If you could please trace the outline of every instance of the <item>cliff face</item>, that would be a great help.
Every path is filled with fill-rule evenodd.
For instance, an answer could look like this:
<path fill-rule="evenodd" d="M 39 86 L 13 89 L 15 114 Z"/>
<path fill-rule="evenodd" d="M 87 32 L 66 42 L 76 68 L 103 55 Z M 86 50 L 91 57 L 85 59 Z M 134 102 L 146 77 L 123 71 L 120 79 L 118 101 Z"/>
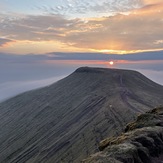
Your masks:
<path fill-rule="evenodd" d="M 89 155 L 98 151 L 98 146 L 99 142 L 109 136 L 115 136 L 121 133 L 127 123 L 133 120 L 139 114 L 149 110 L 154 107 L 162 103 L 163 95 L 163 86 L 156 84 L 141 74 L 135 71 L 112 69 L 92 68 L 84 67 L 78 69 L 73 73 L 67 77 L 47 87 L 40 89 L 27 92 L 8 100 L 0 104 L 0 163 L 22 163 L 26 162 L 31 163 L 43 163 L 78 162 L 89 156 Z"/>
<path fill-rule="evenodd" d="M 100 142 L 99 148 L 101 151 L 91 156 L 87 159 L 82 162 L 85 163 L 103 163 L 107 162 L 112 163 L 133 163 L 131 162 L 140 163 L 161 163 L 162 160 L 163 162 L 163 107 L 159 107 L 152 110 L 144 114 L 139 115 L 135 121 L 127 125 L 125 131 L 127 131 L 118 137 L 116 137 L 108 138 Z"/>

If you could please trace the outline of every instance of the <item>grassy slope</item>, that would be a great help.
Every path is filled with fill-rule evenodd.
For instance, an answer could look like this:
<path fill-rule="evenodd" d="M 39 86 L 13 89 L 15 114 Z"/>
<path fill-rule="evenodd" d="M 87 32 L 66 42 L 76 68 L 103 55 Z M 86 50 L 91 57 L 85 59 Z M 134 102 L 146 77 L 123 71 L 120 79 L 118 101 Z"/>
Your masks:
<path fill-rule="evenodd" d="M 92 153 L 98 151 L 98 144 L 100 141 L 108 136 L 116 136 L 123 130 L 123 126 L 135 118 L 135 116 L 140 113 L 146 111 L 162 102 L 163 94 L 163 87 L 151 81 L 139 73 L 134 71 L 109 69 L 89 68 L 80 68 L 66 78 L 50 86 L 37 90 L 27 92 L 15 97 L 0 104 L 0 158 L 0 163 L 17 162 L 54 162 L 67 162 L 69 161 L 78 162 Z"/>

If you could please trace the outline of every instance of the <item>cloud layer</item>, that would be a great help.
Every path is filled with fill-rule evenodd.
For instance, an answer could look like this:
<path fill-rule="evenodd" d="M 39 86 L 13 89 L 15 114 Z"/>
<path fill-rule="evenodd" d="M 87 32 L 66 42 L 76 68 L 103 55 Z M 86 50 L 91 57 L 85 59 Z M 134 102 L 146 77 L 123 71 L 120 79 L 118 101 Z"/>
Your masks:
<path fill-rule="evenodd" d="M 119 2 L 118 0 L 113 2 L 111 1 L 107 2 L 103 1 L 102 6 L 96 2 L 93 6 L 89 4 L 88 6 L 97 11 L 103 9 L 103 5 L 105 6 L 109 6 L 113 4 L 117 7 L 123 9 L 117 5 L 126 6 L 122 3 L 131 4 L 129 5 L 132 9 L 132 6 L 142 5 L 142 7 L 138 9 L 133 9 L 128 13 L 118 14 L 111 16 L 106 17 L 90 18 L 88 17 L 84 19 L 80 18 L 68 18 L 60 14 L 36 15 L 21 15 L 1 14 L 0 29 L 1 38 L 0 39 L 0 51 L 5 52 L 15 52 L 20 53 L 35 52 L 37 51 L 35 47 L 44 47 L 44 52 L 55 51 L 76 51 L 110 51 L 121 52 L 125 53 L 138 51 L 163 50 L 163 17 L 162 19 L 163 11 L 163 4 L 158 0 L 153 3 L 153 1 L 147 0 L 143 2 L 138 0 L 132 1 L 128 0 Z M 79 6 L 83 4 L 87 6 L 87 2 L 80 1 Z M 70 4 L 77 3 L 74 1 L 69 1 Z M 58 7 L 59 11 L 63 7 Z M 110 7 L 113 9 L 115 7 Z M 38 49 L 38 53 L 40 52 Z"/>
<path fill-rule="evenodd" d="M 101 1 L 94 0 L 90 1 L 84 0 L 74 0 L 76 1 L 70 0 L 65 0 L 64 3 L 58 3 L 58 5 L 54 4 L 50 5 L 52 6 L 47 5 L 39 6 L 36 8 L 46 13 L 55 14 L 67 15 L 71 17 L 88 17 L 88 15 L 92 16 L 92 18 L 94 14 L 94 18 L 96 16 L 100 16 L 109 15 L 107 14 L 113 15 L 116 13 L 123 12 L 127 12 L 134 9 L 139 8 L 143 6 L 143 2 L 140 0 L 99 0 Z"/>

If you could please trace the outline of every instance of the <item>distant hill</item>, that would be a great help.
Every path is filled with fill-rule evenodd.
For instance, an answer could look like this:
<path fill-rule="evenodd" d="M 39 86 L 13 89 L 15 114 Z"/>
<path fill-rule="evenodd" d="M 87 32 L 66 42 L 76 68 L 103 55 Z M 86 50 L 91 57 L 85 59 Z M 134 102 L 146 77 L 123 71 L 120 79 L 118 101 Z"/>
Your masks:
<path fill-rule="evenodd" d="M 138 72 L 129 70 L 111 69 L 95 68 L 83 67 L 78 69 L 70 75 L 54 84 L 40 89 L 27 92 L 10 99 L 0 104 L 0 163 L 43 163 L 78 162 L 89 156 L 89 155 L 98 151 L 99 142 L 109 136 L 117 136 L 124 130 L 124 126 L 129 122 L 135 119 L 138 114 L 143 113 L 160 104 L 162 104 L 163 94 L 163 86 L 157 84 L 147 78 Z"/>

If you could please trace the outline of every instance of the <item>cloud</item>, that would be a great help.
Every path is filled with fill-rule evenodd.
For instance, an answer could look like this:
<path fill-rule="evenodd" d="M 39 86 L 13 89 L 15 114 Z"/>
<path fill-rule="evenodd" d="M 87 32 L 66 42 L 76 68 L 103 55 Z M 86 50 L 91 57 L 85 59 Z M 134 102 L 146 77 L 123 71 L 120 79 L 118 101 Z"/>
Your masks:
<path fill-rule="evenodd" d="M 154 51 L 152 52 L 145 52 L 141 53 L 127 54 L 121 55 L 117 54 L 113 54 L 91 53 L 66 53 L 54 52 L 45 54 L 48 60 L 107 60 L 111 59 L 116 60 L 121 60 L 138 61 L 142 61 L 147 60 L 151 61 L 156 60 L 163 60 L 163 51 Z"/>
<path fill-rule="evenodd" d="M 119 13 L 126 12 L 130 11 L 134 9 L 141 8 L 143 4 L 141 0 L 115 0 L 114 1 L 110 0 L 111 1 L 106 1 L 101 4 L 96 4 L 96 5 L 92 7 L 92 11 L 93 9 L 95 13 L 96 10 L 96 12 L 107 13 L 109 12 L 114 13 Z"/>
<path fill-rule="evenodd" d="M 77 28 L 82 25 L 83 21 L 79 19 L 73 19 L 69 20 L 65 18 L 60 15 L 41 15 L 37 16 L 31 15 L 29 16 L 25 16 L 21 18 L 11 18 L 6 17 L 3 21 L 0 22 L 0 32 L 4 34 L 3 35 L 11 38 L 12 39 L 26 41 L 53 41 L 51 40 L 58 41 L 62 41 L 68 32 L 78 31 Z"/>
<path fill-rule="evenodd" d="M 143 69 L 138 69 L 136 70 L 142 73 L 146 76 L 151 79 L 157 83 L 161 84 L 163 87 L 163 71 L 158 71 Z"/>
<path fill-rule="evenodd" d="M 90 1 L 84 0 L 74 0 L 76 1 L 69 0 L 65 0 L 64 3 L 60 3 L 57 0 L 58 4 L 57 2 L 58 5 L 53 4 L 50 6 L 47 5 L 39 6 L 36 8 L 46 13 L 55 14 L 67 15 L 71 17 L 88 17 L 88 15 L 93 17 L 101 14 L 101 15 L 105 14 L 103 15 L 113 14 L 121 12 L 126 12 L 132 10 L 136 8 L 140 8 L 142 5 L 143 4 L 141 0 L 100 0 L 101 1 L 94 0 Z"/>
<path fill-rule="evenodd" d="M 8 44 L 8 43 L 15 42 L 12 40 L 4 38 L 0 38 L 0 47 L 2 47 Z"/>
<path fill-rule="evenodd" d="M 18 18 L 7 17 L 7 16 L 2 19 L 4 20 L 0 22 L 0 33 L 3 33 L 4 37 L 10 40 L 25 41 L 29 41 L 29 45 L 35 42 L 40 43 L 44 41 L 52 41 L 61 43 L 60 50 L 63 47 L 76 48 L 87 51 L 100 51 L 104 50 L 127 51 L 127 52 L 134 51 L 159 50 L 163 49 L 163 45 L 162 41 L 163 35 L 162 28 L 163 30 L 163 21 L 162 17 L 163 13 L 163 5 L 157 4 L 156 5 L 146 6 L 140 9 L 135 10 L 130 13 L 126 15 L 122 14 L 106 17 L 90 19 L 84 20 L 79 18 L 75 19 L 68 19 L 65 17 L 57 14 L 51 15 L 31 15 Z M 3 40 L 1 44 L 4 44 L 5 40 Z"/>
<path fill-rule="evenodd" d="M 108 62 L 113 59 L 115 68 L 138 69 L 143 69 L 157 71 L 163 71 L 163 51 L 159 52 L 151 52 L 131 54 L 121 55 L 112 54 L 90 53 L 60 53 L 56 52 L 39 55 L 28 55 L 4 54 L 0 53 L 0 75 L 4 77 L 0 79 L 0 83 L 6 81 L 12 81 L 14 77 L 16 81 L 19 75 L 19 80 L 22 81 L 29 80 L 33 79 L 38 80 L 46 78 L 49 78 L 53 76 L 64 75 L 72 72 L 75 68 L 83 66 L 101 66 L 105 67 L 109 65 Z"/>
<path fill-rule="evenodd" d="M 57 77 L 50 78 L 39 80 L 23 81 L 14 81 L 2 83 L 0 83 L 0 88 L 1 92 L 0 97 L 0 101 L 2 101 L 16 95 L 24 92 L 27 91 L 35 89 L 42 87 L 44 87 L 48 85 L 52 84 L 57 81 L 65 77 L 66 76 L 59 76 Z"/>
<path fill-rule="evenodd" d="M 83 33 L 77 32 L 79 33 L 70 33 L 65 39 L 70 42 L 75 44 L 73 45 L 75 46 L 85 48 L 97 49 L 98 50 L 102 49 L 119 50 L 129 50 L 127 51 L 133 50 L 137 50 L 158 49 L 162 49 L 162 44 L 155 44 L 156 41 L 161 39 L 162 37 L 163 39 L 163 32 L 162 34 L 163 24 L 162 18 L 163 12 L 163 6 L 156 7 L 158 8 L 153 8 L 145 12 L 142 12 L 145 10 L 137 11 L 133 14 L 125 15 L 118 15 L 111 17 L 106 18 L 105 20 L 97 21 L 89 21 L 86 26 L 93 26 L 97 25 L 100 27 L 93 30 L 84 32 Z"/>
<path fill-rule="evenodd" d="M 143 0 L 143 2 L 145 5 L 158 4 L 162 3 L 162 0 Z"/>
<path fill-rule="evenodd" d="M 163 60 L 163 51 L 152 51 L 150 52 L 145 52 L 129 54 L 125 54 L 121 55 L 117 54 L 97 53 L 79 52 L 73 52 L 75 53 L 69 52 L 64 53 L 62 52 L 54 52 L 42 54 L 31 54 L 21 55 L 5 53 L 0 53 L 0 62 L 1 64 L 7 61 L 9 63 L 38 63 L 47 60 L 57 60 L 55 61 L 62 60 L 98 60 L 103 61 L 111 59 L 115 60 L 119 60 L 138 61 L 152 61 L 156 60 L 160 61 Z"/>

